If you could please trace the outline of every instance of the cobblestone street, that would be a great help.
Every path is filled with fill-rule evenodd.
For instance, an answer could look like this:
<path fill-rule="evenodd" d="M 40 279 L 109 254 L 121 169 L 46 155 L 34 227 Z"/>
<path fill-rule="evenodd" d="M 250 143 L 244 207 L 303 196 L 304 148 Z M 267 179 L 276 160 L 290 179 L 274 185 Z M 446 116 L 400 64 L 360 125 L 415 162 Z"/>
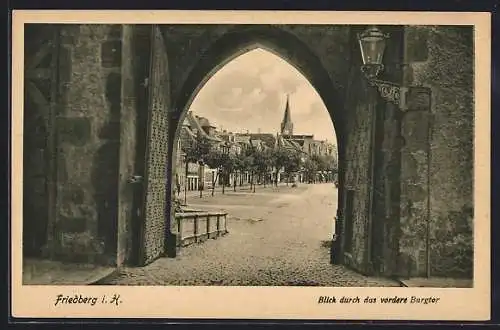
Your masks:
<path fill-rule="evenodd" d="M 386 279 L 365 277 L 342 266 L 329 264 L 329 247 L 326 243 L 331 237 L 333 230 L 333 221 L 336 213 L 337 191 L 332 183 L 324 184 L 300 184 L 296 189 L 286 185 L 275 188 L 256 187 L 256 193 L 228 189 L 223 196 L 219 191 L 213 198 L 208 191 L 203 198 L 189 196 L 188 205 L 195 209 L 216 210 L 223 209 L 229 213 L 228 220 L 229 234 L 220 238 L 189 246 L 181 249 L 176 259 L 162 258 L 145 267 L 139 268 L 124 268 L 117 276 L 106 283 L 113 285 L 268 285 L 276 286 L 285 285 L 322 286 L 400 286 L 396 282 Z"/>

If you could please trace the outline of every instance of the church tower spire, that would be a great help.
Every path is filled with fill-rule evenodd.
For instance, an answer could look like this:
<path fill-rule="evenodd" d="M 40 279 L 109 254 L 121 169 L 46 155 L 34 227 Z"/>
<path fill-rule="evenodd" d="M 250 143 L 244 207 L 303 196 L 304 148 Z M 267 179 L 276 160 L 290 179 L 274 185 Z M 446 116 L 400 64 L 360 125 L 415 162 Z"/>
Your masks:
<path fill-rule="evenodd" d="M 285 109 L 283 120 L 281 124 L 281 134 L 284 135 L 293 135 L 293 123 L 291 120 L 291 115 L 289 101 L 289 95 L 287 94 L 286 104 Z"/>

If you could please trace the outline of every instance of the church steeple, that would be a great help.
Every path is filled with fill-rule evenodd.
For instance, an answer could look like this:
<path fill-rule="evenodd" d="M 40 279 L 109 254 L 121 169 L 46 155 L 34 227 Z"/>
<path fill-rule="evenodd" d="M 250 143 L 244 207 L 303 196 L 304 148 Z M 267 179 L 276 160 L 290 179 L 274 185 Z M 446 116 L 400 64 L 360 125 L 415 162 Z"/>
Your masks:
<path fill-rule="evenodd" d="M 281 134 L 284 135 L 293 135 L 293 123 L 291 120 L 291 116 L 289 102 L 289 95 L 287 94 L 286 104 L 285 109 L 283 120 L 281 124 Z"/>

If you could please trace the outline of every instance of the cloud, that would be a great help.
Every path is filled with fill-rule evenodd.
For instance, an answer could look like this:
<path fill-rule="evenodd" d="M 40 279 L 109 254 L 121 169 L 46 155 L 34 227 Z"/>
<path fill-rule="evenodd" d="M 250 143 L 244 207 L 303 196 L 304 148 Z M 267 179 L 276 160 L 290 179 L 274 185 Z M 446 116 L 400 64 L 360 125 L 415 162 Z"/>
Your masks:
<path fill-rule="evenodd" d="M 331 135 L 331 121 L 320 97 L 304 76 L 299 73 L 295 68 L 282 59 L 271 53 L 261 50 L 254 50 L 238 57 L 219 70 L 205 85 L 194 99 L 191 110 L 197 114 L 206 117 L 216 125 L 221 125 L 226 129 L 237 131 L 245 130 L 256 131 L 260 128 L 262 132 L 275 132 L 279 129 L 285 105 L 286 94 L 290 95 L 291 108 L 295 131 L 299 133 L 308 133 L 323 132 L 319 135 Z"/>
<path fill-rule="evenodd" d="M 309 120 L 315 117 L 324 117 L 326 113 L 328 116 L 327 109 L 319 98 L 315 99 L 312 103 L 308 103 L 306 108 L 305 108 L 303 112 L 299 112 L 297 117 L 302 120 Z"/>
<path fill-rule="evenodd" d="M 231 90 L 232 97 L 236 98 L 241 97 L 241 96 L 243 89 L 240 87 L 233 87 Z"/>
<path fill-rule="evenodd" d="M 248 104 L 258 104 L 265 100 L 267 95 L 266 94 L 260 87 L 256 87 L 251 93 L 249 93 L 244 101 L 248 102 Z"/>
<path fill-rule="evenodd" d="M 281 82 L 282 89 L 285 93 L 290 94 L 296 93 L 300 86 L 306 82 L 302 81 L 298 80 L 300 79 L 284 79 L 282 78 L 280 84 Z"/>
<path fill-rule="evenodd" d="M 269 55 L 275 57 L 275 65 L 266 67 L 266 70 L 259 71 L 259 76 L 264 89 L 268 91 L 277 91 L 281 93 L 290 94 L 295 93 L 298 88 L 305 83 L 308 83 L 306 79 L 292 66 L 285 61 L 273 55 Z"/>

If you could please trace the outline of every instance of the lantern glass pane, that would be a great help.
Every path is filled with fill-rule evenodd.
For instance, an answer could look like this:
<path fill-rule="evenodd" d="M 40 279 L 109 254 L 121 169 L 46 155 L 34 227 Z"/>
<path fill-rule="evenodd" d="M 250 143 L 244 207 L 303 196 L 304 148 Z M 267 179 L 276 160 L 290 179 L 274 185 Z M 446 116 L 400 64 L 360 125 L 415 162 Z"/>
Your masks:
<path fill-rule="evenodd" d="M 362 51 L 363 64 L 367 65 L 374 64 L 382 64 L 383 55 L 385 48 L 385 40 L 380 38 L 374 38 L 368 37 L 361 40 L 360 41 L 361 53 Z"/>

